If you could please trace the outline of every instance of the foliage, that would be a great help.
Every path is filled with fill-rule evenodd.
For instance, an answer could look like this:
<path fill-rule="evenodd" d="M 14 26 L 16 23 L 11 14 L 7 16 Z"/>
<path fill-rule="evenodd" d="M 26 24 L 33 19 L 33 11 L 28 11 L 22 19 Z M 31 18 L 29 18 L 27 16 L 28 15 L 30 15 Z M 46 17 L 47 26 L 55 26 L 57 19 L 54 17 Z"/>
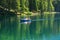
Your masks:
<path fill-rule="evenodd" d="M 41 12 L 46 11 L 54 11 L 54 8 L 52 4 L 52 0 L 1 0 L 0 2 L 0 6 L 7 8 L 10 10 L 11 9 L 24 12 L 27 11 L 25 12 L 34 11 L 32 10 L 36 11 L 41 10 Z"/>

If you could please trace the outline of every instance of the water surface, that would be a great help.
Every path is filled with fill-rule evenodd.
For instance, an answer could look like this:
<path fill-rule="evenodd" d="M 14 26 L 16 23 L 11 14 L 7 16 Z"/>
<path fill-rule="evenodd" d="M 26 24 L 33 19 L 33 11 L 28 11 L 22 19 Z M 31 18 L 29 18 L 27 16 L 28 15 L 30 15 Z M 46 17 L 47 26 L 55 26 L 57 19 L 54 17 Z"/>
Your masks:
<path fill-rule="evenodd" d="M 58 13 L 54 14 L 46 14 L 38 16 L 30 16 L 31 22 L 29 23 L 21 23 L 20 18 L 21 20 L 21 16 L 20 15 L 12 16 L 1 16 L 0 19 L 0 40 L 60 40 L 60 14 L 56 14 Z"/>

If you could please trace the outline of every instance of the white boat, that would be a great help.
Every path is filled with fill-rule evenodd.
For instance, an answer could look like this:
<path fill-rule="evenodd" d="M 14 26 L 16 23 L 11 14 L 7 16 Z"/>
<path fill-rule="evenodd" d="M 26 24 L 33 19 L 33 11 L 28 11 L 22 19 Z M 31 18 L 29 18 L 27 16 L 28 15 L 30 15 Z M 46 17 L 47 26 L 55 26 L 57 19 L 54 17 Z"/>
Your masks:
<path fill-rule="evenodd" d="M 26 24 L 31 23 L 31 19 L 29 18 L 24 18 L 20 20 L 21 23 L 25 23 Z"/>

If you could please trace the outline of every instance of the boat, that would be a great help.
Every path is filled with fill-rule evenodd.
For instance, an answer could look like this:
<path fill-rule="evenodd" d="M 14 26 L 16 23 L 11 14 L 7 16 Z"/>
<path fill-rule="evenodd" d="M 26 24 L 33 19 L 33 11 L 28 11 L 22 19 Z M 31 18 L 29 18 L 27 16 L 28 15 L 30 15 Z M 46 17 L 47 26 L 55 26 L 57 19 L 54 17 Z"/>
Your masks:
<path fill-rule="evenodd" d="M 22 23 L 27 23 L 25 24 L 31 23 L 31 19 L 29 18 L 24 18 L 19 21 Z"/>

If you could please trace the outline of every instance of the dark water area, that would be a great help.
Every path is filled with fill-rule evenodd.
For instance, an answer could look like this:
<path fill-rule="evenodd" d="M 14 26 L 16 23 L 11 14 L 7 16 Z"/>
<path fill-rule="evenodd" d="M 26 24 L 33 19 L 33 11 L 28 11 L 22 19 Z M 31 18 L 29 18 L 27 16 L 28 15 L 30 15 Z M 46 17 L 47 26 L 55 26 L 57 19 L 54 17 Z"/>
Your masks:
<path fill-rule="evenodd" d="M 60 40 L 60 15 L 59 17 L 60 14 L 56 14 L 58 13 L 54 14 L 46 14 L 38 16 L 32 16 L 30 17 L 31 21 L 30 23 L 21 23 L 21 22 L 20 19 L 21 21 L 21 16 L 20 15 L 10 16 L 0 16 L 0 40 Z"/>

